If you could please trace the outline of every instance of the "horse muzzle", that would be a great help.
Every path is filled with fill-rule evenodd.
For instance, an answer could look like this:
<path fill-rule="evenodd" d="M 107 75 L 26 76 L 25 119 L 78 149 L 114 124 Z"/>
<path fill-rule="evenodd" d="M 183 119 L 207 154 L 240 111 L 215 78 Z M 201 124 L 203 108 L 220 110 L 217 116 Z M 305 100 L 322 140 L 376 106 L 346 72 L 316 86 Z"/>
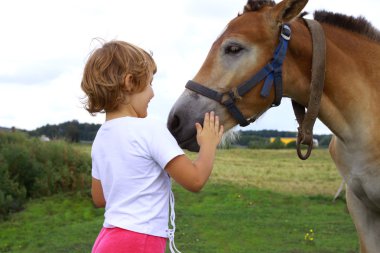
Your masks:
<path fill-rule="evenodd" d="M 167 127 L 171 133 L 174 137 L 181 148 L 186 149 L 193 152 L 199 152 L 199 146 L 196 139 L 196 133 L 195 122 L 203 123 L 203 119 L 194 118 L 195 113 L 193 113 L 188 107 L 176 109 L 179 107 L 173 107 L 169 114 L 167 122 Z"/>

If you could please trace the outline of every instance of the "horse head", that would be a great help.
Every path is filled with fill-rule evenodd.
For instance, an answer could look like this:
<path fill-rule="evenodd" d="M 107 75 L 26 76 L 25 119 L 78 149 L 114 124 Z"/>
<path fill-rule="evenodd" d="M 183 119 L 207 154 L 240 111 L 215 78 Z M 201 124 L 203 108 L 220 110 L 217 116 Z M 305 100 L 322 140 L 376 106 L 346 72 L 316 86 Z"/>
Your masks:
<path fill-rule="evenodd" d="M 308 0 L 284 0 L 276 5 L 274 1 L 256 0 L 249 0 L 245 6 L 242 14 L 230 21 L 225 30 L 214 42 L 201 68 L 192 80 L 187 84 L 186 88 L 171 109 L 168 119 L 168 128 L 175 137 L 181 147 L 196 152 L 199 148 L 196 141 L 196 131 L 194 126 L 195 122 L 203 122 L 204 112 L 215 111 L 227 131 L 238 124 L 245 126 L 259 117 L 272 106 L 279 104 L 282 96 L 282 88 L 272 84 L 275 78 L 283 78 L 281 72 L 276 74 L 273 68 L 281 68 L 285 56 L 287 43 L 290 35 L 290 28 L 284 24 L 289 23 L 298 16 L 306 4 Z M 282 55 L 282 59 L 278 59 L 277 63 L 273 63 L 275 57 L 276 53 Z M 285 51 L 279 47 L 285 47 Z M 269 67 L 268 62 L 272 63 Z"/>

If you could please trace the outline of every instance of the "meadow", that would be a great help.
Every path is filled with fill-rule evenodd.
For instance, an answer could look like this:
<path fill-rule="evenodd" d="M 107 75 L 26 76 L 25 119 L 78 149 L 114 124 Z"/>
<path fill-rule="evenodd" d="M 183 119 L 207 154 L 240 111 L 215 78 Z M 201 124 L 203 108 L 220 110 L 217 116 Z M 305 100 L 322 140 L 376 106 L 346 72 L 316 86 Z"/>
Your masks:
<path fill-rule="evenodd" d="M 230 149 L 218 151 L 214 170 L 206 187 L 199 193 L 195 194 L 186 191 L 174 183 L 173 188 L 176 199 L 176 222 L 177 228 L 175 240 L 177 248 L 184 253 L 342 253 L 357 253 L 359 248 L 355 229 L 346 208 L 344 196 L 333 202 L 333 197 L 341 183 L 341 179 L 326 149 L 316 149 L 307 161 L 298 160 L 295 150 L 270 150 Z M 7 220 L 0 222 L 0 252 L 56 253 L 71 252 L 90 252 L 93 243 L 102 224 L 103 210 L 94 208 L 91 203 L 89 191 L 78 191 L 70 193 L 62 193 L 29 201 L 24 211 L 12 214 Z M 89 152 L 89 146 L 76 146 L 83 152 Z M 187 153 L 193 158 L 195 153 Z"/>

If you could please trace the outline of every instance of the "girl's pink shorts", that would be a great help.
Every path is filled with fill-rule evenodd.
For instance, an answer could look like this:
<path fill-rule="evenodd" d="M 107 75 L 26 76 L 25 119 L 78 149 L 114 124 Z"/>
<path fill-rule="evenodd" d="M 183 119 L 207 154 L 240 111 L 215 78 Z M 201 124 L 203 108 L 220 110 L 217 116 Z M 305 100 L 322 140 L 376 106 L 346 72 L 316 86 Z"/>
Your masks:
<path fill-rule="evenodd" d="M 119 228 L 105 228 L 103 227 L 98 236 L 96 240 L 92 249 L 92 253 L 164 253 L 166 246 L 166 238 L 143 234 Z"/>

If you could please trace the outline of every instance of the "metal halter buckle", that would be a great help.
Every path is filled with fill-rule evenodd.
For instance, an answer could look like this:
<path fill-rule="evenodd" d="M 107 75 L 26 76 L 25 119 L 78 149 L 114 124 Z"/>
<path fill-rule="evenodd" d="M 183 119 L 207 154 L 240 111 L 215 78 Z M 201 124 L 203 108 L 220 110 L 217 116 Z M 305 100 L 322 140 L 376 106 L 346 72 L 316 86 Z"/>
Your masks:
<path fill-rule="evenodd" d="M 282 38 L 283 38 L 288 41 L 290 40 L 291 36 L 291 31 L 290 27 L 286 24 L 284 24 L 283 26 L 282 24 L 281 34 Z"/>

